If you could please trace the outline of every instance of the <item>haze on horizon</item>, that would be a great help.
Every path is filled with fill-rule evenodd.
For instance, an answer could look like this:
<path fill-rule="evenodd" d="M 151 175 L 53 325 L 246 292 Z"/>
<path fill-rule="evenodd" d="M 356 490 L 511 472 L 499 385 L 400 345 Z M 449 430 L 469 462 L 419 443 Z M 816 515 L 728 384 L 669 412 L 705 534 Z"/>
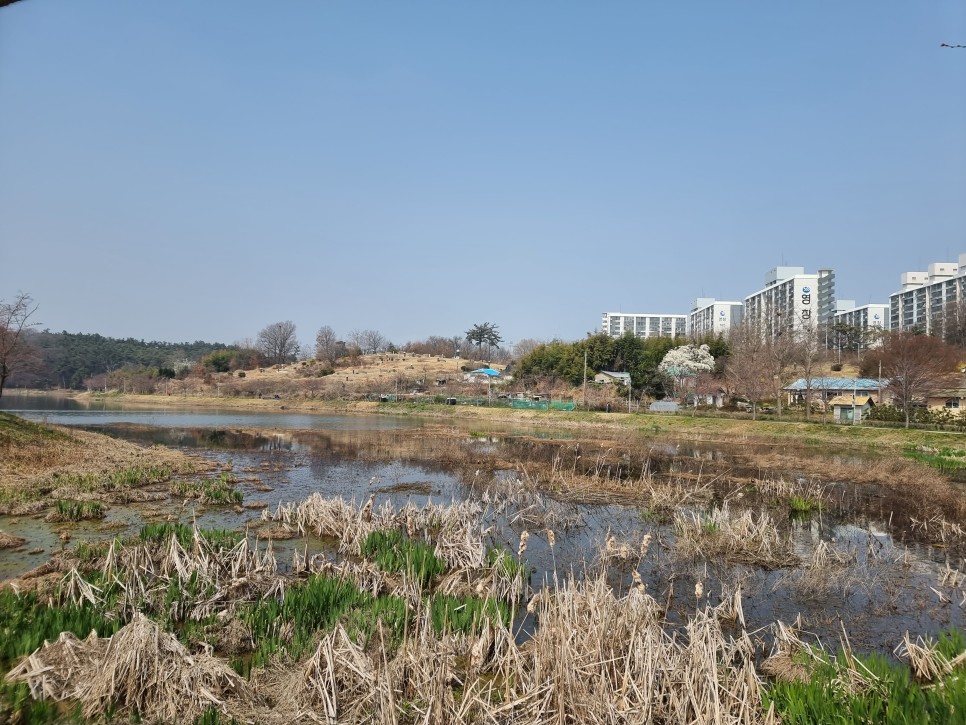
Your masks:
<path fill-rule="evenodd" d="M 431 335 L 456 336 L 482 320 L 496 323 L 508 344 L 527 337 L 573 340 L 598 329 L 601 311 L 687 313 L 695 296 L 740 299 L 761 287 L 765 271 L 777 265 L 835 268 L 839 298 L 886 303 L 902 272 L 957 258 L 966 248 L 966 52 L 940 43 L 966 43 L 966 5 L 956 0 L 917 3 L 860 1 L 846 4 L 744 2 L 668 4 L 488 3 L 126 3 L 25 0 L 0 9 L 0 299 L 28 290 L 41 306 L 36 318 L 49 329 L 168 341 L 237 341 L 278 320 L 294 320 L 300 340 L 310 341 L 319 327 L 377 329 L 396 345 Z"/>

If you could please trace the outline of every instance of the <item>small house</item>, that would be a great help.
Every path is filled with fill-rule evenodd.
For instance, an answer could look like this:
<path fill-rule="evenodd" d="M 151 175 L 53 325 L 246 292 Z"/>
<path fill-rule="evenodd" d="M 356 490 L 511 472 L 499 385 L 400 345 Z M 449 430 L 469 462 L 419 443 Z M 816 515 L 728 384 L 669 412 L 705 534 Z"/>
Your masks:
<path fill-rule="evenodd" d="M 933 411 L 947 410 L 955 415 L 962 411 L 966 410 L 966 389 L 949 389 L 938 391 L 931 395 L 927 399 L 927 407 Z"/>
<path fill-rule="evenodd" d="M 867 416 L 869 412 L 875 405 L 871 395 L 840 395 L 832 398 L 826 404 L 831 407 L 833 420 L 840 423 L 852 423 L 859 422 Z"/>
<path fill-rule="evenodd" d="M 888 402 L 883 396 L 880 400 L 888 381 L 866 378 L 814 378 L 809 381 L 799 379 L 783 388 L 789 405 L 804 404 L 810 388 L 812 404 L 821 401 L 829 405 L 834 397 L 849 397 L 850 402 L 852 394 L 873 397 L 878 402 Z"/>
<path fill-rule="evenodd" d="M 595 375 L 594 382 L 600 384 L 609 384 L 618 383 L 622 384 L 626 387 L 630 387 L 631 383 L 631 377 L 629 373 L 625 372 L 601 371 Z"/>

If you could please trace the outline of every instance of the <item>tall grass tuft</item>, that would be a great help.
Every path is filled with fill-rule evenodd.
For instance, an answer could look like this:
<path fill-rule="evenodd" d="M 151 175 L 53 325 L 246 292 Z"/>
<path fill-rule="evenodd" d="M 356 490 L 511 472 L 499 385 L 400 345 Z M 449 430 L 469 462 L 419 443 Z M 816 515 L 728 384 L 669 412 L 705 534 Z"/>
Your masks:
<path fill-rule="evenodd" d="M 416 580 L 424 590 L 430 586 L 435 578 L 446 572 L 446 564 L 436 556 L 432 547 L 424 543 L 405 538 L 400 530 L 378 530 L 370 533 L 362 544 L 361 553 L 363 557 L 374 560 L 376 564 L 381 570 L 391 573 L 405 573 L 412 579 Z"/>
<path fill-rule="evenodd" d="M 199 481 L 183 480 L 175 482 L 172 487 L 176 494 L 188 499 L 197 499 L 203 505 L 240 505 L 244 497 L 242 492 L 233 487 L 237 479 L 230 472 L 223 472 L 216 478 L 203 479 Z"/>
<path fill-rule="evenodd" d="M 440 634 L 448 632 L 457 632 L 465 634 L 478 634 L 486 621 L 506 627 L 510 624 L 510 609 L 506 604 L 491 598 L 484 599 L 473 597 L 460 598 L 449 595 L 434 595 L 429 601 L 431 620 L 435 631 Z"/>
<path fill-rule="evenodd" d="M 74 522 L 82 520 L 103 518 L 105 514 L 104 504 L 97 501 L 78 501 L 56 500 L 55 509 L 46 519 L 52 522 Z"/>

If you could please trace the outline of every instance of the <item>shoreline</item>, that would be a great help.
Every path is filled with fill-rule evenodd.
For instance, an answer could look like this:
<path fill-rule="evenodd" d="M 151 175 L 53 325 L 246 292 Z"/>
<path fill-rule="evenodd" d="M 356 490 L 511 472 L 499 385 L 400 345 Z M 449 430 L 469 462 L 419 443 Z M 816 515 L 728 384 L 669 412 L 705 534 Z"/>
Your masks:
<path fill-rule="evenodd" d="M 629 433 L 691 442 L 781 445 L 796 447 L 834 446 L 846 449 L 888 448 L 898 450 L 912 446 L 946 446 L 959 441 L 966 445 L 966 433 L 869 426 L 848 426 L 828 422 L 773 419 L 749 419 L 640 412 L 635 413 L 591 411 L 540 411 L 478 406 L 448 406 L 431 403 L 354 401 L 288 398 L 254 398 L 84 392 L 64 390 L 51 391 L 18 389 L 8 394 L 30 397 L 55 397 L 85 403 L 115 403 L 123 407 L 138 409 L 215 411 L 219 410 L 336 415 L 415 417 L 437 420 L 475 421 L 526 426 L 565 431 L 581 430 L 593 437 L 597 434 Z"/>

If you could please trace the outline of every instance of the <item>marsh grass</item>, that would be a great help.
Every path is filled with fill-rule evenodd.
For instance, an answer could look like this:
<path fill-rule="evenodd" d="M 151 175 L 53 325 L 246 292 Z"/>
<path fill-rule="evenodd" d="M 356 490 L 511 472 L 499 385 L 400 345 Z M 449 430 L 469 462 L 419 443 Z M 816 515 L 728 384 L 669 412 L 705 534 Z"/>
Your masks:
<path fill-rule="evenodd" d="M 808 662 L 807 675 L 791 681 L 778 680 L 765 687 L 763 698 L 765 705 L 773 705 L 782 722 L 791 725 L 822 725 L 832 723 L 863 725 L 870 723 L 889 725 L 961 722 L 966 708 L 966 677 L 961 670 L 965 658 L 962 633 L 955 630 L 941 636 L 938 642 L 911 642 L 907 635 L 896 651 L 897 656 L 908 661 L 909 665 L 902 665 L 877 655 L 859 656 L 844 648 L 834 655 L 814 650 L 803 656 Z"/>
<path fill-rule="evenodd" d="M 750 509 L 734 515 L 727 504 L 706 512 L 678 511 L 674 518 L 674 531 L 677 537 L 676 548 L 686 556 L 711 560 L 717 558 L 736 563 L 755 565 L 767 568 L 779 568 L 793 566 L 800 561 L 792 548 L 788 532 L 782 533 L 773 518 L 765 510 L 755 514 Z"/>
<path fill-rule="evenodd" d="M 924 446 L 926 445 L 910 445 L 903 450 L 903 455 L 907 458 L 929 466 L 944 473 L 959 470 L 966 469 L 966 449 L 958 448 Z"/>
<path fill-rule="evenodd" d="M 237 478 L 230 472 L 223 472 L 217 477 L 198 480 L 180 480 L 173 483 L 172 488 L 174 493 L 186 499 L 194 499 L 205 505 L 241 505 L 245 496 L 242 492 L 234 488 Z"/>
<path fill-rule="evenodd" d="M 56 500 L 54 510 L 45 518 L 49 522 L 74 522 L 92 519 L 99 519 L 105 517 L 105 507 L 100 501 L 76 501 Z"/>
<path fill-rule="evenodd" d="M 404 537 L 402 532 L 397 530 L 383 531 L 372 531 L 366 538 L 361 547 L 361 556 L 373 560 L 381 570 L 391 573 L 404 573 L 418 582 L 423 589 L 429 588 L 435 578 L 446 573 L 446 563 L 435 556 L 433 547 L 418 541 L 413 541 Z"/>

